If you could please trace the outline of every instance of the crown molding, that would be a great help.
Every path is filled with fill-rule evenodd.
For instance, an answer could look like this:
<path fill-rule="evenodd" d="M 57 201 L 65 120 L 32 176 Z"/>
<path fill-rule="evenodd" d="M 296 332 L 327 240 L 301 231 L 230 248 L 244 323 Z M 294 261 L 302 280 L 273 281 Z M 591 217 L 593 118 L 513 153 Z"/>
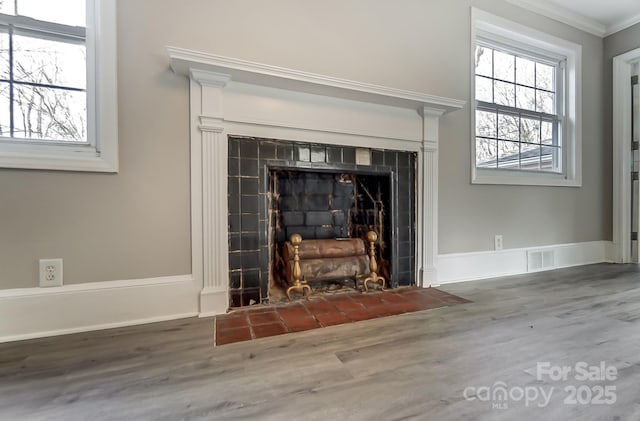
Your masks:
<path fill-rule="evenodd" d="M 638 23 L 640 23 L 640 13 L 635 15 L 611 25 L 606 28 L 605 37 L 625 29 Z"/>
<path fill-rule="evenodd" d="M 575 13 L 559 6 L 550 3 L 543 0 L 507 0 L 507 1 L 520 7 L 534 12 L 549 18 L 553 19 L 602 38 L 611 33 L 606 26 L 594 20 Z"/>

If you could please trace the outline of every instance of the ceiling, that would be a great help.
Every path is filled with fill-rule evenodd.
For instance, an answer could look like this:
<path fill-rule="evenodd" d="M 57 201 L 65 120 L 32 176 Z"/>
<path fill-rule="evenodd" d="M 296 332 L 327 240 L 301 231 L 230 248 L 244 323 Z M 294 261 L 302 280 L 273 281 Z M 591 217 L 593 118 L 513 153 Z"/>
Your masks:
<path fill-rule="evenodd" d="M 546 16 L 563 22 L 602 37 L 607 36 L 634 24 L 640 22 L 640 0 L 508 0 L 513 3 Z"/>

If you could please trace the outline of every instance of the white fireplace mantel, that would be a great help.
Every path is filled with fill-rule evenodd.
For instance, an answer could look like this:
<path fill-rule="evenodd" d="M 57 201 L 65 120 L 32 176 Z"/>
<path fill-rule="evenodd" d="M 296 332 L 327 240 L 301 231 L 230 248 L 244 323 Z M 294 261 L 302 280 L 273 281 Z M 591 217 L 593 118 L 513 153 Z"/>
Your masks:
<path fill-rule="evenodd" d="M 228 276 L 227 135 L 234 135 L 418 152 L 417 240 L 417 263 L 418 285 L 427 286 L 437 283 L 437 239 L 439 119 L 443 114 L 463 108 L 465 101 L 346 80 L 172 47 L 167 49 L 173 71 L 190 79 L 191 192 L 192 226 L 192 268 L 194 277 L 202 282 L 200 297 L 200 316 L 206 316 L 224 313 L 228 308 Z"/>

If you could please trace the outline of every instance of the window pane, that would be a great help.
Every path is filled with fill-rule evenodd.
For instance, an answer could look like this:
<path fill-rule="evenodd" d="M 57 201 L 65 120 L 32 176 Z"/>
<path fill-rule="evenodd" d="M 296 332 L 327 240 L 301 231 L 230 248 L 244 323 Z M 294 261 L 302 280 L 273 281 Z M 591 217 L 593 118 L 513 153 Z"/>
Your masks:
<path fill-rule="evenodd" d="M 539 91 L 536 91 L 537 97 L 536 105 L 537 107 L 536 111 L 550 114 L 554 113 L 554 98 L 555 94 L 549 92 L 537 90 Z"/>
<path fill-rule="evenodd" d="M 492 77 L 492 54 L 493 50 L 480 46 L 476 46 L 475 56 L 476 60 L 476 65 L 475 73 L 482 76 Z"/>
<path fill-rule="evenodd" d="M 511 82 L 515 82 L 515 56 L 497 51 L 494 51 L 494 78 Z"/>
<path fill-rule="evenodd" d="M 509 115 L 499 114 L 498 117 L 498 139 L 505 139 L 517 141 L 519 140 L 519 130 L 518 117 Z"/>
<path fill-rule="evenodd" d="M 494 102 L 497 104 L 510 106 L 515 108 L 515 85 L 511 83 L 502 82 L 498 81 L 494 81 Z"/>
<path fill-rule="evenodd" d="M 488 102 L 493 102 L 492 92 L 492 88 L 493 84 L 491 79 L 479 76 L 476 76 L 475 81 L 475 88 L 476 92 L 475 96 L 477 100 Z"/>
<path fill-rule="evenodd" d="M 490 137 L 495 138 L 496 136 L 496 114 L 492 112 L 476 111 L 476 136 Z"/>
<path fill-rule="evenodd" d="M 529 110 L 535 111 L 536 107 L 535 106 L 535 89 L 521 86 L 516 86 L 516 107 L 524 109 Z"/>
<path fill-rule="evenodd" d="M 490 139 L 476 138 L 476 166 L 486 168 L 496 168 L 497 163 L 496 154 L 496 140 Z"/>
<path fill-rule="evenodd" d="M 0 1 L 0 13 L 11 15 L 15 15 L 15 10 L 14 6 L 15 4 L 13 0 L 2 0 L 4 1 Z"/>
<path fill-rule="evenodd" d="M 86 58 L 84 45 L 78 45 L 23 36 L 14 36 L 14 58 L 15 62 L 14 75 L 15 80 L 36 83 L 86 89 Z"/>
<path fill-rule="evenodd" d="M 516 82 L 519 84 L 535 87 L 535 64 L 533 61 L 517 57 L 516 56 Z"/>
<path fill-rule="evenodd" d="M 498 168 L 510 168 L 517 169 L 519 166 L 519 142 L 498 141 Z"/>
<path fill-rule="evenodd" d="M 540 146 L 538 145 L 522 143 L 521 145 L 520 166 L 521 169 L 530 170 L 540 170 Z"/>
<path fill-rule="evenodd" d="M 9 37 L 8 33 L 0 33 L 0 78 L 8 80 L 9 78 Z"/>
<path fill-rule="evenodd" d="M 17 11 L 17 15 L 27 16 L 39 20 L 53 22 L 73 26 L 77 26 L 86 27 L 86 9 L 85 4 L 86 0 L 58 0 L 54 2 L 50 0 L 18 0 Z M 7 0 L 2 3 L 7 3 Z"/>
<path fill-rule="evenodd" d="M 540 143 L 540 121 L 536 119 L 522 118 L 521 121 L 521 141 L 531 143 Z"/>
<path fill-rule="evenodd" d="M 552 145 L 554 143 L 553 140 L 553 124 L 550 122 L 546 121 L 542 121 L 541 124 L 541 143 L 548 145 Z"/>
<path fill-rule="evenodd" d="M 0 136 L 7 137 L 11 137 L 10 128 L 10 118 L 9 95 L 9 83 L 0 83 Z"/>
<path fill-rule="evenodd" d="M 71 91 L 60 89 L 27 86 L 17 84 L 14 88 L 14 136 L 24 138 L 86 142 L 86 96 L 84 92 Z"/>
<path fill-rule="evenodd" d="M 543 146 L 542 149 L 541 160 L 541 164 L 540 168 L 544 170 L 553 171 L 559 171 L 560 169 L 558 164 L 560 155 L 560 148 L 556 147 L 548 146 Z"/>
<path fill-rule="evenodd" d="M 536 65 L 536 87 L 547 90 L 555 91 L 554 86 L 554 67 L 538 63 Z"/>

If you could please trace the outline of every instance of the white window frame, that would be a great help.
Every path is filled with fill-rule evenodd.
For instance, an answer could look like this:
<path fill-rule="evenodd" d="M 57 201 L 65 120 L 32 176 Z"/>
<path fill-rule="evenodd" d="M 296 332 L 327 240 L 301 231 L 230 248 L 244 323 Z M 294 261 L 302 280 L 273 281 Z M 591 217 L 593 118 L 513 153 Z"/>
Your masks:
<path fill-rule="evenodd" d="M 117 110 L 116 5 L 115 0 L 87 0 L 86 52 L 87 64 L 87 144 L 65 144 L 49 142 L 0 141 L 0 168 L 9 168 L 101 172 L 118 172 Z"/>
<path fill-rule="evenodd" d="M 471 61 L 470 80 L 472 104 L 471 111 L 471 171 L 473 184 L 537 185 L 542 186 L 561 186 L 580 187 L 582 183 L 582 145 L 581 102 L 581 67 L 582 47 L 578 44 L 544 33 L 475 8 L 471 8 Z M 561 159 L 562 173 L 554 173 L 541 171 L 481 168 L 476 168 L 475 85 L 475 49 L 476 41 L 479 37 L 483 39 L 491 39 L 519 50 L 525 49 L 534 54 L 561 57 L 565 59 L 564 80 L 557 83 L 565 89 L 559 96 L 557 107 L 562 107 L 561 113 L 564 117 L 560 137 L 563 157 Z"/>

